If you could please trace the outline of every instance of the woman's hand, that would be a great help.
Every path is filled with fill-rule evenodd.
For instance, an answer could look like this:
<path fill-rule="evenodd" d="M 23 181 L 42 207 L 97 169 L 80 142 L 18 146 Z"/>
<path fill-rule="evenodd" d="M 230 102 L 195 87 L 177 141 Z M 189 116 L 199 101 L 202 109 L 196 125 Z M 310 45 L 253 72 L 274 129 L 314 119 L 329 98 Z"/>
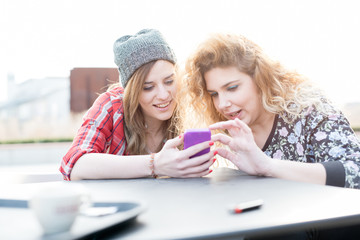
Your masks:
<path fill-rule="evenodd" d="M 232 151 L 222 148 L 218 149 L 218 154 L 234 163 L 239 169 L 251 175 L 259 175 L 266 176 L 270 166 L 271 159 L 264 154 L 260 148 L 256 145 L 251 129 L 242 121 L 236 118 L 235 120 L 230 120 L 216 123 L 209 126 L 211 130 L 224 129 L 228 130 L 230 136 L 223 134 L 216 134 L 212 136 L 212 141 L 218 141 L 225 145 L 229 146 Z"/>
<path fill-rule="evenodd" d="M 192 158 L 189 157 L 211 146 L 213 142 L 208 141 L 197 144 L 188 148 L 184 150 L 178 150 L 177 147 L 183 144 L 183 134 L 178 137 L 173 139 L 168 140 L 165 144 L 161 151 L 155 155 L 154 165 L 155 173 L 160 176 L 166 176 L 183 178 L 192 177 L 201 177 L 206 175 L 210 173 L 209 167 L 213 164 L 215 152 L 211 151 L 203 155 Z"/>

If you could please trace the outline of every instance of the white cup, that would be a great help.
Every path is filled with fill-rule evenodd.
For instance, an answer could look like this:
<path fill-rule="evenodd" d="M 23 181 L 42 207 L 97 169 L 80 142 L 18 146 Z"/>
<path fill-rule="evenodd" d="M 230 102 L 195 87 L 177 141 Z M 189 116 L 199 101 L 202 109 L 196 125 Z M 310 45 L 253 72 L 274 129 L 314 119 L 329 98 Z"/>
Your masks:
<path fill-rule="evenodd" d="M 88 207 L 90 204 L 90 199 L 89 194 L 82 185 L 71 183 L 63 183 L 45 187 L 39 191 L 30 199 L 29 204 L 39 222 L 43 229 L 44 234 L 51 234 L 63 232 L 70 230 L 81 208 Z"/>

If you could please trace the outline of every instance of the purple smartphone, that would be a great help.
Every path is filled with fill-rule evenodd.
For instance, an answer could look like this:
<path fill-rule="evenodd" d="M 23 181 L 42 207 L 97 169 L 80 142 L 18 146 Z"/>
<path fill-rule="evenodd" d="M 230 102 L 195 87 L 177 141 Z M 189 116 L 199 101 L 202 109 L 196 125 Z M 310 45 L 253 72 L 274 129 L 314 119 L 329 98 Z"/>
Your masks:
<path fill-rule="evenodd" d="M 202 142 L 211 140 L 211 131 L 207 128 L 201 128 L 199 129 L 189 129 L 185 131 L 184 136 L 184 149 L 186 149 L 194 145 Z M 191 158 L 202 155 L 209 152 L 210 151 L 210 147 L 208 148 L 203 150 L 190 157 Z"/>

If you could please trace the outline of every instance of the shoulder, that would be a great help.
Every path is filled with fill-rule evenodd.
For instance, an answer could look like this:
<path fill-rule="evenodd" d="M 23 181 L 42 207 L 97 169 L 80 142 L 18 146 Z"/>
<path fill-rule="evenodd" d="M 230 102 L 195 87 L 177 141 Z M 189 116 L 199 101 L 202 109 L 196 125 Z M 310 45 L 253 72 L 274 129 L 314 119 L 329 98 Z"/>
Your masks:
<path fill-rule="evenodd" d="M 323 99 L 320 105 L 313 105 L 304 109 L 301 114 L 306 119 L 311 122 L 320 123 L 325 121 L 336 122 L 345 122 L 349 124 L 344 114 L 336 107 L 328 101 L 325 99 Z"/>
<path fill-rule="evenodd" d="M 124 90 L 122 87 L 117 87 L 98 95 L 100 96 L 96 99 L 95 103 L 103 105 L 114 105 L 121 104 L 122 106 Z"/>
<path fill-rule="evenodd" d="M 110 90 L 99 95 L 89 110 L 87 111 L 86 116 L 93 115 L 98 115 L 107 112 L 112 115 L 116 112 L 122 112 L 123 110 L 123 88 L 121 87 L 117 87 Z"/>
<path fill-rule="evenodd" d="M 351 131 L 351 127 L 349 122 L 343 113 L 335 106 L 325 99 L 324 98 L 320 104 L 308 106 L 303 108 L 300 113 L 296 115 L 290 114 L 287 112 L 280 115 L 279 119 L 282 124 L 288 126 L 289 128 L 293 127 L 295 129 L 302 128 L 308 133 L 321 130 L 332 131 L 336 129 L 342 129 L 347 131 Z"/>
<path fill-rule="evenodd" d="M 295 114 L 292 113 L 291 109 L 297 109 L 298 107 L 297 105 L 293 103 L 289 105 L 289 107 L 290 111 L 285 111 L 280 114 L 283 119 L 288 122 L 296 122 L 300 120 L 303 120 L 319 122 L 324 120 L 326 119 L 345 118 L 345 117 L 341 111 L 327 100 L 328 99 L 322 98 L 317 102 L 300 108 L 302 109 Z"/>
<path fill-rule="evenodd" d="M 312 106 L 304 110 L 302 116 L 302 122 L 306 131 L 312 135 L 313 133 L 315 137 L 320 138 L 326 135 L 332 136 L 339 135 L 350 136 L 355 135 L 348 120 L 346 117 L 337 107 L 326 101 L 320 107 L 316 106 Z"/>
<path fill-rule="evenodd" d="M 108 101 L 113 101 L 120 100 L 122 101 L 124 94 L 124 90 L 123 88 L 119 86 L 111 89 L 101 94 L 100 94 L 99 98 L 106 99 L 110 100 Z"/>
<path fill-rule="evenodd" d="M 106 92 L 107 94 L 114 97 L 118 97 L 123 98 L 124 91 L 123 87 L 122 87 L 119 86 L 115 87 L 111 89 Z"/>

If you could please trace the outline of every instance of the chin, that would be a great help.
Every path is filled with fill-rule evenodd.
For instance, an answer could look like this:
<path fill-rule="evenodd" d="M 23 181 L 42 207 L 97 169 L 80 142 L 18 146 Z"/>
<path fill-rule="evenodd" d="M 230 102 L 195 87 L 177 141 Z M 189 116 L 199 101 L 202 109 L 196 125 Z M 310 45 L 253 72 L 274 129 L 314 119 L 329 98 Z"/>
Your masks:
<path fill-rule="evenodd" d="M 166 114 L 165 116 L 165 114 L 162 116 L 157 116 L 158 120 L 165 121 L 169 120 L 170 118 L 171 120 L 172 114 Z"/>

